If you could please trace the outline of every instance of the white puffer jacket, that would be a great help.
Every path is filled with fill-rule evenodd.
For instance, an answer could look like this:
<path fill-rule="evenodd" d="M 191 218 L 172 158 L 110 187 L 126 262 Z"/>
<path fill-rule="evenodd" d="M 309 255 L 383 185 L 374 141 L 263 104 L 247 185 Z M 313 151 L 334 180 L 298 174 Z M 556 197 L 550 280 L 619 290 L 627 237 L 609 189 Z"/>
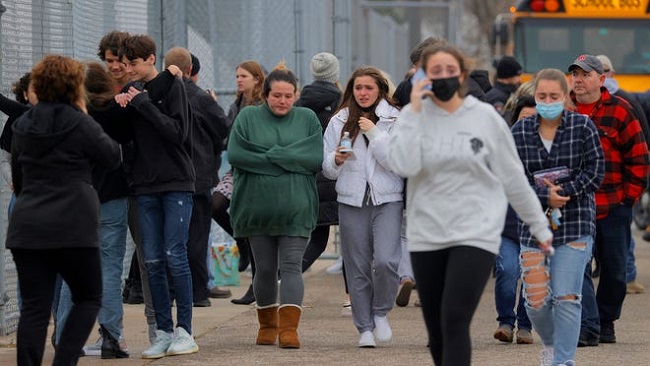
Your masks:
<path fill-rule="evenodd" d="M 367 184 L 370 188 L 370 197 L 374 205 L 378 205 L 389 202 L 402 201 L 403 179 L 393 172 L 387 167 L 388 139 L 400 111 L 382 99 L 375 109 L 375 113 L 379 118 L 375 127 L 364 134 L 369 140 L 368 147 L 360 133 L 352 144 L 356 160 L 349 159 L 339 166 L 335 165 L 335 152 L 340 143 L 342 129 L 348 117 L 348 108 L 344 109 L 331 118 L 324 135 L 323 174 L 330 179 L 337 180 L 336 189 L 338 196 L 338 202 L 361 208 Z"/>

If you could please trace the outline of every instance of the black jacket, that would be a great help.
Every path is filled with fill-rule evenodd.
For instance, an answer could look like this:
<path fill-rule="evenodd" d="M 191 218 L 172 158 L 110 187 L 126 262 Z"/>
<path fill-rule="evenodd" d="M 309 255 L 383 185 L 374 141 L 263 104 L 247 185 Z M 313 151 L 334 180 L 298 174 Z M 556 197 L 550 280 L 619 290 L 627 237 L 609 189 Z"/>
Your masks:
<path fill-rule="evenodd" d="M 215 186 L 219 179 L 218 172 L 221 165 L 221 155 L 223 148 L 223 140 L 227 137 L 231 123 L 224 111 L 208 92 L 200 88 L 189 79 L 184 79 L 185 88 L 191 109 L 192 121 L 189 137 L 186 141 L 196 173 L 195 189 L 197 193 L 208 190 Z"/>
<path fill-rule="evenodd" d="M 120 148 L 90 116 L 67 104 L 40 102 L 15 121 L 13 128 L 12 169 L 16 202 L 9 221 L 6 248 L 35 249 L 46 249 L 84 247 L 99 247 L 98 235 L 100 212 L 98 196 L 91 183 L 91 170 L 95 163 L 114 170 L 120 163 Z"/>
<path fill-rule="evenodd" d="M 185 144 L 189 134 L 190 125 L 189 106 L 183 82 L 173 77 L 171 83 L 161 82 L 161 78 L 169 78 L 171 74 L 165 70 L 152 80 L 144 84 L 143 88 L 147 91 L 139 94 L 133 98 L 129 107 L 133 110 L 130 116 L 133 129 L 133 164 L 131 173 L 132 187 L 135 194 L 149 194 L 175 191 L 182 192 L 194 192 L 195 171 Z M 162 86 L 169 85 L 168 89 Z"/>
<path fill-rule="evenodd" d="M 298 100 L 294 105 L 308 108 L 315 112 L 321 124 L 323 134 L 326 129 L 330 119 L 339 106 L 342 93 L 334 84 L 328 82 L 316 81 L 304 87 Z M 319 197 L 319 210 L 317 224 L 322 225 L 338 225 L 338 207 L 337 196 L 335 188 L 336 182 L 328 179 L 320 172 L 317 176 L 317 185 Z"/>
<path fill-rule="evenodd" d="M 409 77 L 401 81 L 396 88 L 395 92 L 393 94 L 393 99 L 400 108 L 402 108 L 406 105 L 410 103 L 410 96 L 412 89 L 412 84 Z"/>
<path fill-rule="evenodd" d="M 517 88 L 515 85 L 506 84 L 499 82 L 495 82 L 492 88 L 486 95 L 485 102 L 492 104 L 499 113 L 503 114 L 504 110 L 503 109 L 505 105 L 511 94 L 515 92 Z"/>
<path fill-rule="evenodd" d="M 28 110 L 32 106 L 29 104 L 23 104 L 8 98 L 1 94 L 0 95 L 0 110 L 9 117 L 5 124 L 1 135 L 0 136 L 0 148 L 8 152 L 11 152 L 12 130 L 12 126 L 16 119 Z"/>
<path fill-rule="evenodd" d="M 129 122 L 127 109 L 121 107 L 113 101 L 107 106 L 101 109 L 88 106 L 88 112 L 101 126 L 105 133 L 114 140 L 123 146 L 127 146 L 132 138 L 133 132 L 132 126 Z M 94 167 L 92 173 L 92 179 L 93 185 L 97 191 L 101 204 L 116 199 L 127 197 L 130 194 L 127 177 L 123 163 L 116 169 L 109 169 L 99 166 Z"/>
<path fill-rule="evenodd" d="M 650 125 L 648 121 L 648 117 L 644 111 L 642 106 L 634 96 L 630 93 L 622 89 L 618 89 L 614 95 L 619 97 L 623 99 L 629 103 L 633 113 L 638 120 L 641 126 L 644 137 L 649 148 L 650 148 Z"/>

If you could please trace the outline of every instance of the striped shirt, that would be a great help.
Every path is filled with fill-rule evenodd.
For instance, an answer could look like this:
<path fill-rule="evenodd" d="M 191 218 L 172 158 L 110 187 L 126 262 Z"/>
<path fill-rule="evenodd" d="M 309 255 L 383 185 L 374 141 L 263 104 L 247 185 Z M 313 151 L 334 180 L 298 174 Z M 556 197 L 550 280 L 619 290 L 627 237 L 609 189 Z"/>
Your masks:
<path fill-rule="evenodd" d="M 562 120 L 556 131 L 550 152 L 545 147 L 539 133 L 540 124 L 539 115 L 530 116 L 517 122 L 511 129 L 519 156 L 524 166 L 526 176 L 541 202 L 544 209 L 549 209 L 549 188 L 545 186 L 541 187 L 535 184 L 534 174 L 541 170 L 558 167 L 568 167 L 570 174 L 568 181 L 561 183 L 563 196 L 570 196 L 570 200 L 560 209 L 562 216 L 560 220 L 561 224 L 553 233 L 553 245 L 558 246 L 572 242 L 586 235 L 595 236 L 595 220 L 596 212 L 594 195 L 603 180 L 605 168 L 603 152 L 596 127 L 592 121 L 583 115 L 565 110 L 562 116 Z M 536 242 L 523 222 L 519 221 L 519 235 L 521 244 L 528 246 L 537 246 Z"/>
<path fill-rule="evenodd" d="M 639 122 L 634 116 L 628 103 L 618 97 L 611 95 L 606 88 L 601 87 L 601 98 L 595 105 L 589 117 L 597 126 L 606 163 L 605 177 L 599 189 L 596 193 L 597 219 L 606 217 L 610 209 L 621 203 L 631 207 L 642 194 L 646 186 L 649 169 L 648 149 Z M 570 93 L 574 103 L 578 105 L 575 95 Z"/>

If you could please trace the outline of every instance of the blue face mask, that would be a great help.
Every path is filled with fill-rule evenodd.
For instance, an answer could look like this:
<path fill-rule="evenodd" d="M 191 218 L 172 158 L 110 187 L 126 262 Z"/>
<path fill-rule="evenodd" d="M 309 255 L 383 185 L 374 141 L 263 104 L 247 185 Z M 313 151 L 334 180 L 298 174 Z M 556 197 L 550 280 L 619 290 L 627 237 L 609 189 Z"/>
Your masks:
<path fill-rule="evenodd" d="M 556 118 L 561 114 L 564 109 L 564 102 L 547 103 L 543 103 L 536 100 L 536 110 L 540 115 L 543 119 L 552 120 Z"/>

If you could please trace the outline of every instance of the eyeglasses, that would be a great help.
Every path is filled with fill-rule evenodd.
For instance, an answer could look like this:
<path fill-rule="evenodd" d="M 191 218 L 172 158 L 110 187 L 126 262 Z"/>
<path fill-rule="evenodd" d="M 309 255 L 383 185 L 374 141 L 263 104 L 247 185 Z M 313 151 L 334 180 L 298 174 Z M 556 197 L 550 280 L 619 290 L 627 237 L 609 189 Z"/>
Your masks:
<path fill-rule="evenodd" d="M 606 73 L 607 73 L 611 71 L 610 69 L 605 69 L 603 70 L 605 74 Z"/>

